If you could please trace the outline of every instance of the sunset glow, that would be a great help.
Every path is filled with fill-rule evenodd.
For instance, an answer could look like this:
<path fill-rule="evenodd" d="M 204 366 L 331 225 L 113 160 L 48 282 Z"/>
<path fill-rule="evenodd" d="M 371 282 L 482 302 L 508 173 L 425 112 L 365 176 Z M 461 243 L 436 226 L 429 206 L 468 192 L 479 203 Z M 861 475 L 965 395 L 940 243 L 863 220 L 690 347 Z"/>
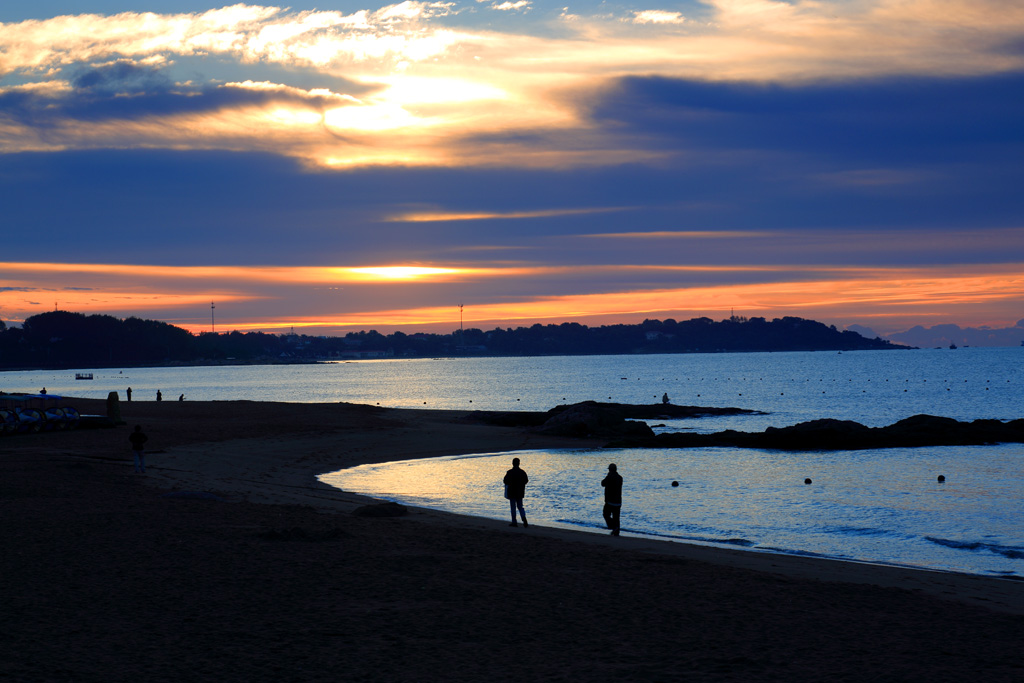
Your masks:
<path fill-rule="evenodd" d="M 646 317 L 799 316 L 891 333 L 919 324 L 1012 325 L 1024 317 L 1023 147 L 1018 136 L 1024 103 L 1024 8 L 991 0 L 889 0 L 802 2 L 711 0 L 614 7 L 591 0 L 569 7 L 532 2 L 419 2 L 341 7 L 183 4 L 171 10 L 98 0 L 75 5 L 8 2 L 0 11 L 0 184 L 5 238 L 0 267 L 0 319 L 12 324 L 54 308 L 159 319 L 200 331 L 213 301 L 225 329 L 301 329 L 330 335 L 368 327 L 448 330 L 459 304 L 475 326 L 571 321 L 636 323 Z"/>
<path fill-rule="evenodd" d="M 476 326 L 502 326 L 574 320 L 600 324 L 646 318 L 722 317 L 735 311 L 768 317 L 791 315 L 807 317 L 807 311 L 822 311 L 829 317 L 850 316 L 883 324 L 892 316 L 923 322 L 950 317 L 978 324 L 1024 298 L 1024 264 L 1009 265 L 994 272 L 973 272 L 969 269 L 942 274 L 930 269 L 863 268 L 610 266 L 531 268 L 504 267 L 468 269 L 410 266 L 335 268 L 175 268 L 171 267 L 3 263 L 0 269 L 20 276 L 2 281 L 7 310 L 24 310 L 27 315 L 52 307 L 90 313 L 147 307 L 177 320 L 178 311 L 204 309 L 212 298 L 224 310 L 240 309 L 255 302 L 260 310 L 292 311 L 278 320 L 235 316 L 230 327 L 241 330 L 276 330 L 296 326 L 319 333 L 336 333 L 369 327 L 391 330 L 412 327 L 447 330 L 459 316 L 455 305 L 378 309 L 361 304 L 348 313 L 317 315 L 302 301 L 312 292 L 334 292 L 342 298 L 347 286 L 361 287 L 418 280 L 426 286 L 442 286 L 458 280 L 514 282 L 543 279 L 575 286 L 595 277 L 597 283 L 614 278 L 670 278 L 686 273 L 734 280 L 755 277 L 772 281 L 710 286 L 664 287 L 526 297 L 516 302 L 475 303 L 463 309 L 464 322 Z M 78 286 L 44 286 L 40 279 L 56 272 L 66 272 Z M 196 332 L 207 329 L 207 321 L 177 324 Z"/>
<path fill-rule="evenodd" d="M 409 280 L 460 274 L 458 269 L 406 266 L 392 266 L 388 267 L 375 267 L 351 268 L 346 271 L 356 276 L 372 280 Z"/>

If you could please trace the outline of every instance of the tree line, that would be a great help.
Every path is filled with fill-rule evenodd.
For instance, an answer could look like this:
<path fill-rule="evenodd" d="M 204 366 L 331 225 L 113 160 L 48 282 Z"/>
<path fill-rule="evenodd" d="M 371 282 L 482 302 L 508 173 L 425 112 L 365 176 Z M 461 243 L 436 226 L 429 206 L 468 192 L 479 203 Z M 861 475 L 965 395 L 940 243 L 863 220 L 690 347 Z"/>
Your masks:
<path fill-rule="evenodd" d="M 732 317 L 718 322 L 705 317 L 678 322 L 672 319 L 592 327 L 577 323 L 535 324 L 529 327 L 455 330 L 447 334 L 362 331 L 339 336 L 317 336 L 255 332 L 201 333 L 197 335 L 167 323 L 131 317 L 122 319 L 111 316 L 55 311 L 29 317 L 19 329 L 0 322 L 0 368 L 58 368 L 235 362 L 275 363 L 374 357 L 427 357 L 472 355 L 515 356 L 764 351 L 857 350 L 904 348 L 878 338 L 868 339 L 853 331 L 843 331 L 816 321 L 793 317 L 773 319 Z"/>

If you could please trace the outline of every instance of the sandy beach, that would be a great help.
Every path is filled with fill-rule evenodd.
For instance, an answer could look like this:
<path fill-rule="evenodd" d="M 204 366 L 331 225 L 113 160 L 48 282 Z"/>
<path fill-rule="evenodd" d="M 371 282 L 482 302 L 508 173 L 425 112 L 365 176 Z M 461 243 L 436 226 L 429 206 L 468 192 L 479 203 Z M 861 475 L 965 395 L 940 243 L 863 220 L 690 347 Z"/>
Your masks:
<path fill-rule="evenodd" d="M 511 529 L 504 522 L 412 509 L 404 517 L 378 518 L 355 514 L 372 501 L 319 483 L 314 475 L 359 464 L 445 455 L 602 444 L 480 424 L 469 412 L 385 409 L 359 405 L 173 401 L 120 403 L 124 427 L 0 437 L 0 505 L 4 519 L 0 566 L 0 679 L 12 681 L 480 681 L 502 679 L 565 681 L 1024 681 L 1024 582 L 1019 581 L 732 550 L 542 528 Z M 138 423 L 149 436 L 146 475 L 132 473 L 128 433 Z M 105 414 L 104 401 L 70 400 L 82 413 Z"/>

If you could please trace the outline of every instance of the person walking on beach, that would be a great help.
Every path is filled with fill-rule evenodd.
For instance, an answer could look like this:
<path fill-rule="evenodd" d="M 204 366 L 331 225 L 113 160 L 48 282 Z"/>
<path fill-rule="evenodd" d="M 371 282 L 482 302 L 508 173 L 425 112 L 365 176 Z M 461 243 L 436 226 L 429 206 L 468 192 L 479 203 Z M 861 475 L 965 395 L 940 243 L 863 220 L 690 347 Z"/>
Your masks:
<path fill-rule="evenodd" d="M 156 399 L 158 402 L 162 401 L 162 393 L 159 389 L 156 394 Z"/>
<path fill-rule="evenodd" d="M 520 459 L 515 457 L 512 461 L 512 468 L 508 470 L 503 479 L 506 489 L 506 496 L 510 502 L 511 521 L 510 526 L 514 527 L 518 526 L 516 515 L 517 507 L 524 527 L 529 527 L 523 504 L 523 500 L 525 493 L 525 488 L 529 480 L 526 472 L 520 468 Z"/>
<path fill-rule="evenodd" d="M 145 473 L 145 460 L 144 445 L 149 438 L 143 433 L 140 425 L 136 425 L 133 431 L 128 438 L 132 446 L 134 462 L 134 468 L 136 473 Z"/>
<path fill-rule="evenodd" d="M 132 397 L 132 391 L 131 387 L 127 387 L 126 392 L 127 401 L 131 403 Z"/>
<path fill-rule="evenodd" d="M 622 499 L 622 490 L 623 478 L 617 472 L 617 465 L 613 463 L 608 465 L 608 473 L 601 483 L 605 490 L 605 502 L 603 510 L 603 515 L 607 526 L 611 531 L 611 535 L 619 536 L 619 521 Z"/>

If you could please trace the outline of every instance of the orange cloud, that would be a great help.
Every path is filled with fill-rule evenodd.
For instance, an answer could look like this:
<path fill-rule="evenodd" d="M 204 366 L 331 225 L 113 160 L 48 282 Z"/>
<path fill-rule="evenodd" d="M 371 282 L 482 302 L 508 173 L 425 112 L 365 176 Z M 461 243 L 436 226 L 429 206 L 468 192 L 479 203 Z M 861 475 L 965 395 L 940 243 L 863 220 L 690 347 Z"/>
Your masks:
<path fill-rule="evenodd" d="M 1019 265 L 1000 273 L 935 275 L 926 269 L 840 269 L 837 278 L 731 285 L 638 290 L 532 298 L 506 303 L 479 303 L 464 307 L 464 322 L 477 326 L 500 324 L 528 325 L 537 322 L 591 321 L 595 324 L 636 321 L 644 317 L 722 316 L 733 309 L 744 314 L 771 317 L 794 315 L 824 319 L 845 316 L 883 320 L 897 315 L 905 320 L 950 316 L 974 324 L 1016 319 L 1019 302 L 1024 295 L 1024 270 Z M 377 328 L 398 329 L 420 326 L 441 329 L 459 319 L 454 306 L 368 311 L 335 316 L 299 317 L 275 323 L 251 320 L 237 325 L 240 329 L 279 329 L 291 326 L 332 330 Z"/>
<path fill-rule="evenodd" d="M 899 319 L 912 321 L 940 316 L 974 325 L 1018 320 L 1020 300 L 1024 300 L 1024 264 L 903 268 L 748 266 L 537 266 L 511 265 L 480 267 L 402 265 L 378 267 L 183 267 L 93 264 L 0 263 L 0 306 L 6 320 L 16 320 L 57 307 L 67 310 L 102 313 L 126 311 L 122 314 L 168 320 L 168 311 L 206 311 L 210 302 L 238 304 L 224 322 L 233 329 L 275 330 L 295 326 L 336 334 L 349 329 L 420 327 L 443 329 L 458 318 L 451 288 L 436 290 L 446 304 L 402 308 L 375 306 L 374 300 L 395 300 L 407 286 L 410 300 L 429 301 L 428 283 L 479 282 L 479 289 L 466 303 L 463 320 L 475 326 L 569 321 L 624 322 L 646 317 L 716 316 L 733 309 L 744 315 L 786 315 L 839 320 Z M 539 278 L 558 278 L 560 286 L 577 292 L 556 296 L 529 296 L 521 283 L 535 284 Z M 732 279 L 732 284 L 665 285 L 676 274 L 705 274 Z M 345 285 L 358 286 L 358 297 L 346 299 L 329 293 Z M 206 328 L 199 315 L 193 328 Z M 333 312 L 314 316 L 310 311 L 319 309 Z M 175 323 L 190 328 L 189 318 Z M 330 296 L 312 306 L 311 299 Z"/>
<path fill-rule="evenodd" d="M 550 210 L 542 210 L 507 212 L 452 212 L 430 211 L 408 213 L 396 215 L 386 219 L 392 222 L 427 222 L 473 220 L 512 219 L 537 218 L 608 213 L 629 210 L 624 207 L 607 207 L 603 208 L 585 208 Z"/>
<path fill-rule="evenodd" d="M 692 230 L 688 231 L 661 231 L 614 233 L 599 233 L 583 235 L 580 237 L 596 238 L 646 240 L 651 239 L 713 239 L 752 238 L 777 238 L 780 234 L 752 231 L 737 231 L 733 230 L 713 231 L 703 231 Z"/>

